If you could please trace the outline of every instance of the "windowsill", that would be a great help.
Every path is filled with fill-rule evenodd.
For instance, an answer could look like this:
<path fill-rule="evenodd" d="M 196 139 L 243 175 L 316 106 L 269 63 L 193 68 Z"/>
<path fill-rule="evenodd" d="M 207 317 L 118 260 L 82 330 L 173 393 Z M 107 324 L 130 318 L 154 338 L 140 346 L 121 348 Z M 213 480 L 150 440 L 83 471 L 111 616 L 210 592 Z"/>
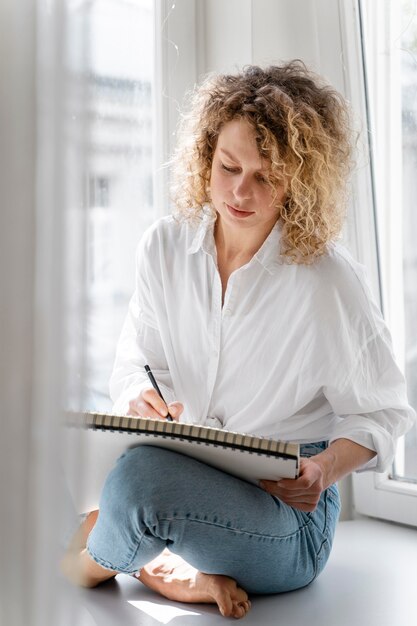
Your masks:
<path fill-rule="evenodd" d="M 279 595 L 252 598 L 252 609 L 244 621 L 245 625 L 276 626 L 277 623 L 298 626 L 305 623 L 311 626 L 353 626 L 414 626 L 417 622 L 417 604 L 415 600 L 417 585 L 417 529 L 368 518 L 339 522 L 332 554 L 325 570 L 313 584 L 306 588 L 293 592 Z M 213 606 L 173 603 L 158 596 L 130 577 L 121 575 L 114 581 L 93 590 L 79 590 L 77 600 L 84 613 L 77 622 L 77 626 L 115 626 L 122 623 L 126 626 L 159 626 L 163 624 L 181 624 L 186 622 L 187 626 L 218 625 L 226 623 Z"/>

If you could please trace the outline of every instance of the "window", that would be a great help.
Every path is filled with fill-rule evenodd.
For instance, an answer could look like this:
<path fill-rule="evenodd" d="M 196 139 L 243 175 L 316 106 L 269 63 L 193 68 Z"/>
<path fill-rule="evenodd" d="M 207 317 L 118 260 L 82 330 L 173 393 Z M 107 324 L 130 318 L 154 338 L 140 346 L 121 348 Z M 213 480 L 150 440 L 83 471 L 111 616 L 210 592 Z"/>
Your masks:
<path fill-rule="evenodd" d="M 82 266 L 72 280 L 73 292 L 82 291 L 73 307 L 74 313 L 68 342 L 69 380 L 68 404 L 73 408 L 101 411 L 111 410 L 108 388 L 118 338 L 134 287 L 135 248 L 144 230 L 159 216 L 169 211 L 167 191 L 167 170 L 162 166 L 170 156 L 173 146 L 178 109 L 185 93 L 195 83 L 195 3 L 191 0 L 178 0 L 174 3 L 164 0 L 83 0 L 76 3 L 80 37 L 88 48 L 81 63 L 84 79 L 82 98 L 84 118 L 73 120 L 84 146 L 84 199 L 85 215 L 77 217 L 84 240 L 71 254 L 70 267 Z M 75 35 L 69 38 L 75 47 Z"/>
<path fill-rule="evenodd" d="M 111 409 L 108 387 L 118 337 L 134 286 L 134 256 L 136 244 L 144 230 L 154 220 L 153 189 L 153 144 L 154 114 L 153 100 L 154 78 L 154 2 L 150 0 L 96 0 L 85 5 L 85 17 L 89 47 L 86 85 L 87 119 L 86 145 L 87 150 L 86 219 L 86 282 L 85 286 L 87 337 L 85 360 L 85 396 L 82 403 L 86 409 L 107 411 Z"/>
<path fill-rule="evenodd" d="M 415 209 L 417 152 L 417 108 L 415 104 L 417 91 L 417 4 L 415 0 L 385 0 L 381 2 L 362 0 L 363 32 L 368 83 L 368 100 L 374 170 L 375 196 L 377 213 L 380 267 L 384 313 L 392 334 L 395 353 L 406 377 L 410 403 L 417 409 L 417 222 Z M 385 476 L 359 477 L 355 479 L 358 508 L 362 512 L 417 525 L 417 425 L 399 442 L 396 458 L 391 472 Z"/>
<path fill-rule="evenodd" d="M 411 404 L 417 409 L 417 250 L 416 246 L 417 234 L 417 215 L 415 209 L 415 200 L 417 189 L 415 173 L 417 169 L 417 66 L 416 62 L 417 48 L 417 3 L 413 0 L 402 0 L 399 6 L 400 10 L 401 38 L 399 42 L 400 70 L 400 84 L 394 87 L 401 92 L 402 181 L 402 213 L 403 217 L 402 244 L 398 251 L 403 264 L 404 350 L 404 364 Z M 413 430 L 406 436 L 404 444 L 404 459 L 399 460 L 394 470 L 396 477 L 417 483 L 417 423 Z"/>
<path fill-rule="evenodd" d="M 394 1 L 381 3 L 379 8 L 373 7 L 375 21 L 370 25 L 371 15 L 365 13 L 365 39 L 369 64 L 369 100 L 374 129 L 375 172 L 381 258 L 381 270 L 386 317 L 392 332 L 395 350 L 407 379 L 410 402 L 417 408 L 417 287 L 417 255 L 415 251 L 415 241 L 417 234 L 417 222 L 415 218 L 413 194 L 416 189 L 414 173 L 417 159 L 417 114 L 413 102 L 417 89 L 417 68 L 413 56 L 417 51 L 417 27 L 416 4 L 414 0 Z M 400 444 L 393 473 L 397 479 L 417 480 L 417 426 Z"/>
<path fill-rule="evenodd" d="M 99 176 L 91 176 L 89 180 L 89 200 L 88 204 L 90 209 L 97 207 L 105 208 L 109 206 L 109 188 L 110 182 L 108 177 L 103 175 Z"/>

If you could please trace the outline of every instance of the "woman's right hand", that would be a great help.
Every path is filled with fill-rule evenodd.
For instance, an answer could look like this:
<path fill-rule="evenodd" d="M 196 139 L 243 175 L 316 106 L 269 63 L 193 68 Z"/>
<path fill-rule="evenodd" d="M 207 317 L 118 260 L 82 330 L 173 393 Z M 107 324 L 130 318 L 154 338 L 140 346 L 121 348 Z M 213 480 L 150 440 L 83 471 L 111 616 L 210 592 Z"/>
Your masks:
<path fill-rule="evenodd" d="M 136 398 L 129 401 L 129 409 L 127 415 L 155 419 L 166 419 L 168 411 L 175 421 L 179 421 L 179 418 L 182 413 L 184 408 L 182 404 L 176 401 L 166 405 L 153 387 L 144 389 Z"/>

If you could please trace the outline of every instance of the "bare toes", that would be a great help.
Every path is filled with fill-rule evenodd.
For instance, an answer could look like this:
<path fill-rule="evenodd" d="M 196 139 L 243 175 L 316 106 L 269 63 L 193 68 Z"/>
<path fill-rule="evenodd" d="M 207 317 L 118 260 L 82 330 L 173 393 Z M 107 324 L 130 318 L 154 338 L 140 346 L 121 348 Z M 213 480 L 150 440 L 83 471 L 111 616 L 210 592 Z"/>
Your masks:
<path fill-rule="evenodd" d="M 244 617 L 248 611 L 248 610 L 245 605 L 245 603 L 240 603 L 235 605 L 234 606 L 232 616 L 238 619 Z"/>
<path fill-rule="evenodd" d="M 232 615 L 234 618 L 239 619 L 243 617 L 245 613 L 243 607 L 242 607 L 238 605 L 234 607 Z"/>

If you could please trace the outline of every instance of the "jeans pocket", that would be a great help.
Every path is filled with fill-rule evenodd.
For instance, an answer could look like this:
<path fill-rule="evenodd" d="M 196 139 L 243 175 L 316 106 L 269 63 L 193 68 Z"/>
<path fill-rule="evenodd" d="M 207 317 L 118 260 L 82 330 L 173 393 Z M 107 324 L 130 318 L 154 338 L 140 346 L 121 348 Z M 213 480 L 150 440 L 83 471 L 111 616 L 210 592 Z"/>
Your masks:
<path fill-rule="evenodd" d="M 341 509 L 341 502 L 339 492 L 336 484 L 329 486 L 327 493 L 326 519 L 326 523 L 329 531 L 329 537 L 333 540 L 334 533 L 339 517 Z"/>
<path fill-rule="evenodd" d="M 330 499 L 336 504 L 340 507 L 340 497 L 338 488 L 336 483 L 333 483 L 327 490 L 327 495 L 329 499 Z"/>
<path fill-rule="evenodd" d="M 331 485 L 322 495 L 322 502 L 317 511 L 313 515 L 313 519 L 316 531 L 316 540 L 317 544 L 316 551 L 315 572 L 314 579 L 318 576 L 323 569 L 330 555 L 336 526 L 338 521 L 340 510 L 340 499 L 338 490 L 336 485 Z"/>
<path fill-rule="evenodd" d="M 322 544 L 318 553 L 316 556 L 315 568 L 314 579 L 318 576 L 324 568 L 330 555 L 331 549 L 331 544 L 327 538 Z"/>

